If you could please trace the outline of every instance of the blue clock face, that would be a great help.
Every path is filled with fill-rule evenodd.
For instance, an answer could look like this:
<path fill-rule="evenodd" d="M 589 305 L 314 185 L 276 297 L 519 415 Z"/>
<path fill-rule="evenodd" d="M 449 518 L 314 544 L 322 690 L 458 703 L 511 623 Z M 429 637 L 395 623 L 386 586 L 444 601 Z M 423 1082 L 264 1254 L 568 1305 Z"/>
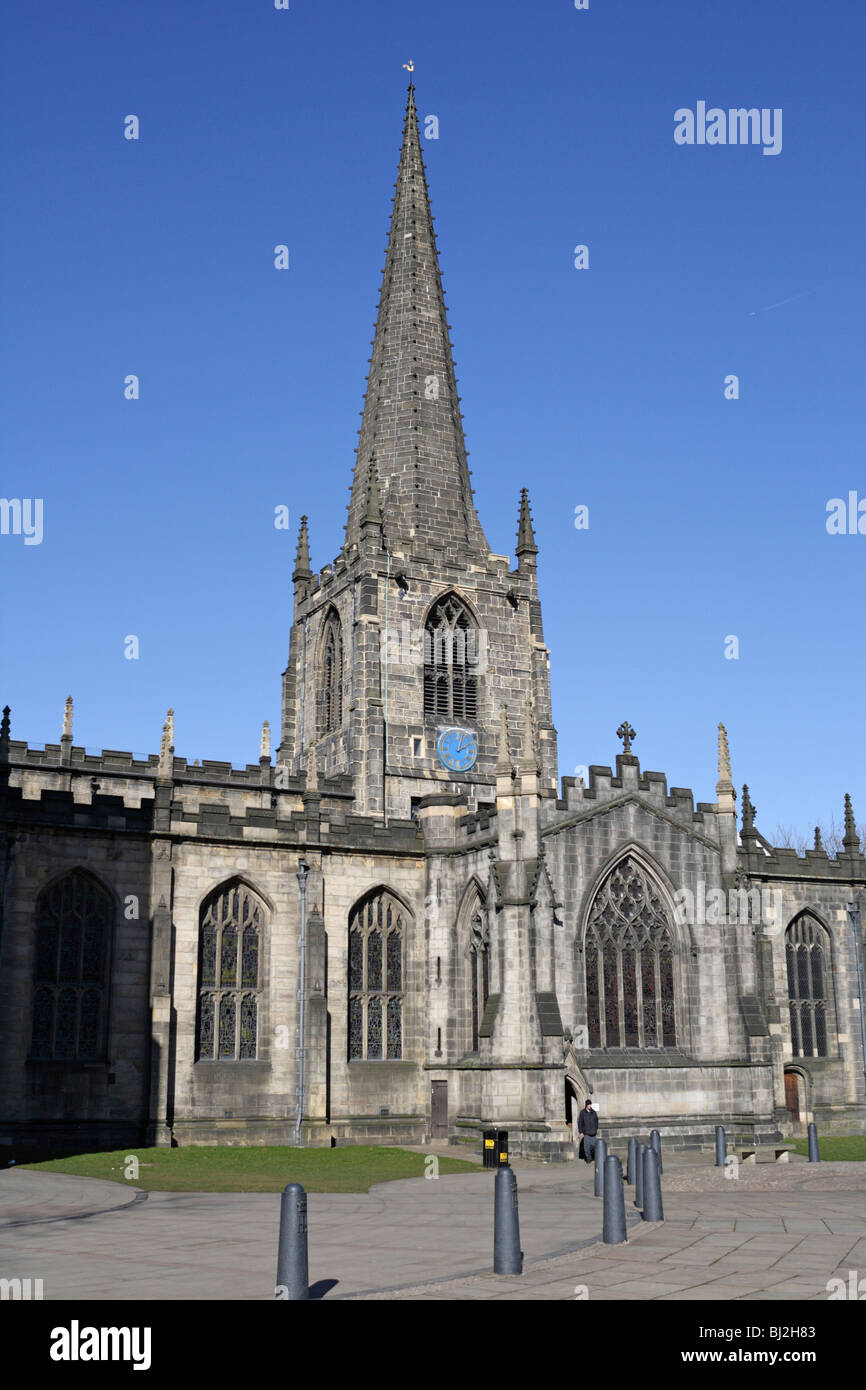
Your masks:
<path fill-rule="evenodd" d="M 459 728 L 449 728 L 442 731 L 437 740 L 437 752 L 442 763 L 448 770 L 464 772 L 470 770 L 476 762 L 478 751 L 477 736 L 471 731 Z"/>

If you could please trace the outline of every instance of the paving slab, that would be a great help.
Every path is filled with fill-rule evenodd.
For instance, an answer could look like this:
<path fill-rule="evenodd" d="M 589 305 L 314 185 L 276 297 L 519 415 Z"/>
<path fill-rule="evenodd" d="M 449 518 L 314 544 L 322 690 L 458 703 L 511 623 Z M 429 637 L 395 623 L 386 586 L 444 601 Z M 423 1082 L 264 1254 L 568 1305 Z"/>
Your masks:
<path fill-rule="evenodd" d="M 707 1163 L 667 1162 L 663 1185 L 667 1221 L 656 1225 L 640 1221 L 627 1187 L 628 1243 L 607 1247 L 599 1242 L 603 1204 L 592 1196 L 592 1167 L 516 1162 L 524 1274 L 510 1280 L 491 1275 L 493 1174 L 484 1172 L 381 1184 L 366 1194 L 309 1194 L 310 1272 L 315 1297 L 440 1301 L 575 1300 L 575 1286 L 585 1286 L 591 1299 L 702 1301 L 827 1298 L 826 1282 L 866 1265 L 866 1164 L 821 1165 L 820 1171 L 776 1169 L 753 1181 L 724 1182 Z M 124 1185 L 14 1169 L 0 1171 L 0 1224 L 4 1225 L 1 1276 L 42 1277 L 46 1298 L 143 1299 L 273 1299 L 280 1194 L 138 1193 Z"/>

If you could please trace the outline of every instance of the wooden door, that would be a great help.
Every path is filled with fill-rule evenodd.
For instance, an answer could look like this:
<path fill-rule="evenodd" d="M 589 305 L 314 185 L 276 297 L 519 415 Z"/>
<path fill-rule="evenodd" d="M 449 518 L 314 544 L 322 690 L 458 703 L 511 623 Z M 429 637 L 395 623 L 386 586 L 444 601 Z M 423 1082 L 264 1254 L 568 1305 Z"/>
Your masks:
<path fill-rule="evenodd" d="M 431 1114 L 432 1136 L 434 1140 L 448 1138 L 448 1116 L 447 1081 L 431 1081 Z"/>
<path fill-rule="evenodd" d="M 785 1073 L 785 1099 L 786 1107 L 789 1112 L 792 1122 L 796 1124 L 800 1124 L 799 1076 L 795 1073 Z"/>

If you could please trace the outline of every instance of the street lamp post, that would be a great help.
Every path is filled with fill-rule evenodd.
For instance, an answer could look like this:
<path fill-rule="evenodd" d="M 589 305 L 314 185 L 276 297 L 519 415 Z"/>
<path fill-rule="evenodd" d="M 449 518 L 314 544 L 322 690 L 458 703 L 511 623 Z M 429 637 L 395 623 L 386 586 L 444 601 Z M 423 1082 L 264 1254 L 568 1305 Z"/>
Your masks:
<path fill-rule="evenodd" d="M 305 1009 L 306 987 L 306 891 L 309 866 L 303 857 L 300 858 L 296 875 L 299 888 L 300 916 L 298 1013 L 298 1039 L 297 1054 L 298 1070 L 297 1093 L 297 1112 L 294 1136 L 294 1144 L 300 1147 L 304 1100 L 305 1078 Z"/>

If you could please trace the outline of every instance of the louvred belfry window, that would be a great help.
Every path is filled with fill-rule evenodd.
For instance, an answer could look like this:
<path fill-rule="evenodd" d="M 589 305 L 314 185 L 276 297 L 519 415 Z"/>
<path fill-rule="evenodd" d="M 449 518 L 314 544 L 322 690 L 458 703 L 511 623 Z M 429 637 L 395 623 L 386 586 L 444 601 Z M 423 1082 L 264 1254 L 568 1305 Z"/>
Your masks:
<path fill-rule="evenodd" d="M 674 1048 L 677 1044 L 673 932 L 658 891 L 641 865 L 629 855 L 617 864 L 598 890 L 588 921 L 584 949 L 588 1044 L 589 1048 Z"/>
<path fill-rule="evenodd" d="M 235 882 L 217 890 L 206 900 L 201 913 L 199 940 L 199 987 L 197 1033 L 197 1060 L 253 1060 L 257 1057 L 261 986 L 261 958 L 265 917 L 264 906 L 255 894 L 242 883 Z"/>
<path fill-rule="evenodd" d="M 474 722 L 478 714 L 478 681 L 479 659 L 478 630 L 466 606 L 453 594 L 447 594 L 435 604 L 427 619 L 424 635 L 424 714 L 428 719 Z"/>
<path fill-rule="evenodd" d="M 83 871 L 74 870 L 45 889 L 37 901 L 37 924 L 30 1056 L 35 1059 L 62 1061 L 94 1061 L 104 1057 L 106 1048 L 107 994 L 107 969 L 114 912 L 111 896 L 99 882 Z"/>
<path fill-rule="evenodd" d="M 790 1021 L 793 1057 L 826 1057 L 830 1055 L 830 1040 L 833 1039 L 835 1052 L 835 1030 L 833 1026 L 833 1003 L 831 994 L 830 945 L 828 934 L 822 925 L 808 913 L 803 913 L 790 924 L 785 933 L 785 939 Z"/>
<path fill-rule="evenodd" d="M 403 1055 L 403 1010 L 404 948 L 406 911 L 396 898 L 382 888 L 367 894 L 350 913 L 348 953 L 348 1060 L 400 1060 Z"/>
<path fill-rule="evenodd" d="M 335 610 L 331 610 L 323 628 L 318 686 L 319 734 L 323 735 L 338 730 L 343 723 L 343 649 L 340 622 Z"/>

